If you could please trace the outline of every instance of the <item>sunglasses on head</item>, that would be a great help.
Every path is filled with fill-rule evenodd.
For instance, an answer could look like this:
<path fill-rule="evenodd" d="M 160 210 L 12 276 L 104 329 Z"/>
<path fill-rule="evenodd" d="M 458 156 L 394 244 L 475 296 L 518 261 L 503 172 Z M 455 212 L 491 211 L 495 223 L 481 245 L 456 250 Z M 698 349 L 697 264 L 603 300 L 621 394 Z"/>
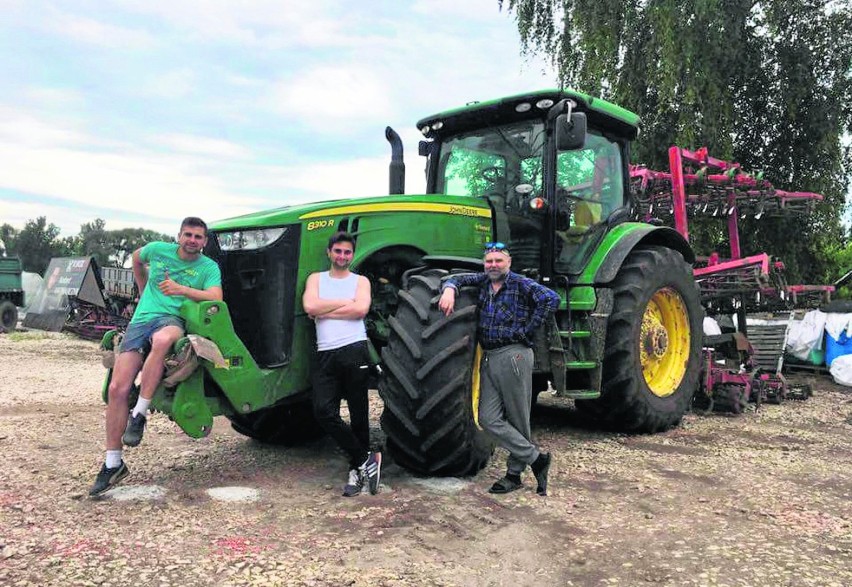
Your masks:
<path fill-rule="evenodd" d="M 507 246 L 501 242 L 488 242 L 484 244 L 484 249 L 486 253 L 491 252 L 508 252 Z"/>

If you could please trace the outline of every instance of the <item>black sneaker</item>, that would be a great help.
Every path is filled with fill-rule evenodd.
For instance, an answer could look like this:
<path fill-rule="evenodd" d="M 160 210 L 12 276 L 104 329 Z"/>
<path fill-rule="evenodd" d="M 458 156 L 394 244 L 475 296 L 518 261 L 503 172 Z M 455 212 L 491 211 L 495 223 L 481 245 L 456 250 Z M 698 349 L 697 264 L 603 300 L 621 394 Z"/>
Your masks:
<path fill-rule="evenodd" d="M 93 485 L 89 492 L 89 496 L 98 496 L 116 485 L 129 474 L 129 470 L 123 460 L 122 460 L 119 466 L 112 468 L 108 468 L 105 463 L 99 472 Z"/>
<path fill-rule="evenodd" d="M 363 478 L 367 480 L 370 492 L 373 496 L 378 493 L 380 481 L 381 469 L 381 452 L 371 452 L 365 462 L 358 468 Z"/>
<path fill-rule="evenodd" d="M 122 437 L 123 444 L 129 447 L 134 447 L 139 445 L 143 436 L 146 423 L 146 417 L 144 413 L 140 413 L 135 416 L 130 416 L 124 433 Z"/>
<path fill-rule="evenodd" d="M 361 492 L 364 484 L 364 480 L 359 469 L 351 469 L 349 472 L 348 482 L 344 487 L 342 496 L 351 497 L 359 495 Z"/>

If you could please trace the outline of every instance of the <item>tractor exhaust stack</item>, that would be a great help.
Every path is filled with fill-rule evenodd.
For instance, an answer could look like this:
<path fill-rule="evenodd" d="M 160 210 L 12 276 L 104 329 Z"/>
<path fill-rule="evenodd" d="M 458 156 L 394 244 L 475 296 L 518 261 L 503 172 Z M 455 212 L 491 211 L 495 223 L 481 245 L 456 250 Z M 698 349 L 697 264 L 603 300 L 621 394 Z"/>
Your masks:
<path fill-rule="evenodd" d="M 398 133 L 388 126 L 385 131 L 386 138 L 391 145 L 392 153 L 391 162 L 389 168 L 389 195 L 405 193 L 405 167 L 403 159 L 403 145 Z"/>

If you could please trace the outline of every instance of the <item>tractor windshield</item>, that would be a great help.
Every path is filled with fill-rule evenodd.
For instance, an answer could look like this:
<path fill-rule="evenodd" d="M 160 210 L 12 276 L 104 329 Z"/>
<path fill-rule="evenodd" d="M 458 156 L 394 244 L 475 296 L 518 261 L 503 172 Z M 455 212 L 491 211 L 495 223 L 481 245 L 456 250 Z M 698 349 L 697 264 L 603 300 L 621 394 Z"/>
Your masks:
<path fill-rule="evenodd" d="M 513 251 L 513 267 L 520 269 L 540 269 L 542 241 L 545 237 L 552 249 L 557 273 L 574 273 L 585 264 L 585 258 L 605 231 L 607 217 L 625 202 L 622 146 L 591 128 L 581 149 L 558 151 L 555 155 L 556 164 L 553 191 L 544 189 L 543 163 L 547 146 L 544 121 L 533 119 L 463 132 L 442 139 L 438 153 L 435 180 L 435 193 L 488 199 L 494 211 L 494 238 L 508 243 Z M 533 198 L 547 199 L 548 192 L 555 194 L 555 202 L 545 208 L 530 206 Z M 553 214 L 555 233 L 546 234 L 546 216 Z"/>
<path fill-rule="evenodd" d="M 545 141 L 544 125 L 539 121 L 526 121 L 502 126 L 480 129 L 448 138 L 442 143 L 437 177 L 436 192 L 451 195 L 505 198 L 505 205 L 517 205 L 516 201 L 531 197 L 532 192 L 540 193 L 542 182 L 542 157 Z"/>
<path fill-rule="evenodd" d="M 493 238 L 506 242 L 512 251 L 514 270 L 540 270 L 543 231 L 545 216 L 542 210 L 532 210 L 530 200 L 543 195 L 543 182 L 542 165 L 546 142 L 544 124 L 539 120 L 528 120 L 504 125 L 479 129 L 449 137 L 442 142 L 439 154 L 436 184 L 436 193 L 484 198 L 490 202 L 494 213 L 494 229 Z"/>

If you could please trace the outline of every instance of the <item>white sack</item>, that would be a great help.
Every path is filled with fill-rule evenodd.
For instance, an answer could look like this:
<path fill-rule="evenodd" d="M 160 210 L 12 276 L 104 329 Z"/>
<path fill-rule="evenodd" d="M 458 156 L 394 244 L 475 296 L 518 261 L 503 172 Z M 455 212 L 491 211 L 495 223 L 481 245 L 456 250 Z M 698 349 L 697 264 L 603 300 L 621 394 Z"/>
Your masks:
<path fill-rule="evenodd" d="M 801 321 L 795 321 L 791 323 L 787 336 L 786 351 L 791 355 L 803 361 L 807 361 L 812 350 L 818 349 L 822 349 L 823 334 L 825 327 L 827 318 L 827 314 L 818 310 L 812 310 L 806 314 Z"/>
<path fill-rule="evenodd" d="M 849 336 L 852 336 L 852 331 L 849 330 L 849 326 L 852 325 L 852 313 L 846 313 L 842 314 L 838 313 L 828 313 L 825 325 L 825 331 L 837 341 L 841 341 L 841 335 L 845 333 Z"/>
<path fill-rule="evenodd" d="M 831 362 L 830 373 L 837 384 L 852 387 L 852 354 L 839 356 Z"/>
<path fill-rule="evenodd" d="M 705 315 L 703 322 L 703 332 L 705 336 L 710 336 L 721 335 L 722 333 L 721 329 L 718 323 L 714 318 Z"/>

